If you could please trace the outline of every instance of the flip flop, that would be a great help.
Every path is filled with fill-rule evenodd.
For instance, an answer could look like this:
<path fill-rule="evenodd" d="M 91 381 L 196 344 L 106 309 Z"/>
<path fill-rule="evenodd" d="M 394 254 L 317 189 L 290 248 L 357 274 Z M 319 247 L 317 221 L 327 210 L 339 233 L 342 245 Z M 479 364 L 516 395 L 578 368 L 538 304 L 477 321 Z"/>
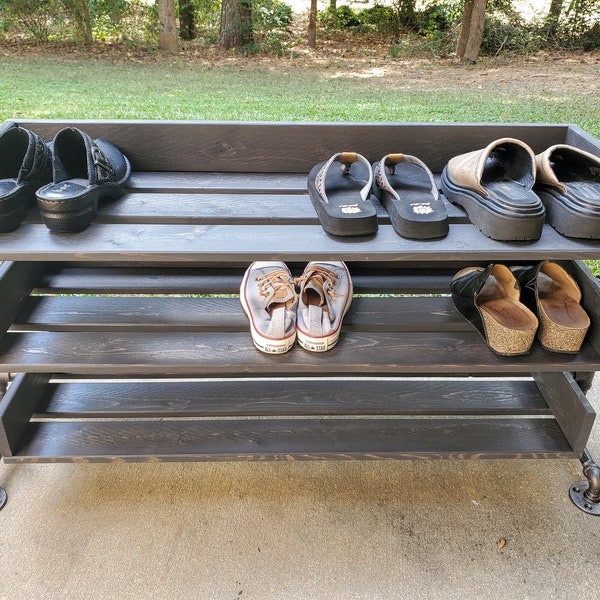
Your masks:
<path fill-rule="evenodd" d="M 396 232 L 403 237 L 417 239 L 428 239 L 445 237 L 448 232 L 448 218 L 445 204 L 441 199 L 433 175 L 427 166 L 417 157 L 404 154 L 389 154 L 373 165 L 374 181 L 373 192 L 386 209 Z"/>
<path fill-rule="evenodd" d="M 537 240 L 541 235 L 545 217 L 545 210 L 541 200 L 532 190 L 535 179 L 535 156 L 532 150 L 521 141 L 510 138 L 502 138 L 491 143 L 485 148 L 452 158 L 444 168 L 442 175 L 442 191 L 450 201 L 461 206 L 466 211 L 471 222 L 485 235 L 496 240 Z"/>
<path fill-rule="evenodd" d="M 544 152 L 536 156 L 537 176 L 535 189 L 544 204 L 550 224 L 562 235 L 575 238 L 600 239 L 600 158 L 580 149 L 567 145 L 559 144 L 550 147 Z"/>
<path fill-rule="evenodd" d="M 307 186 L 310 197 L 324 230 L 332 235 L 347 236 L 365 235 L 375 233 L 378 228 L 376 210 L 371 200 L 373 174 L 371 166 L 364 156 L 357 153 L 343 152 L 333 155 L 328 161 L 320 163 L 313 167 L 308 176 Z"/>

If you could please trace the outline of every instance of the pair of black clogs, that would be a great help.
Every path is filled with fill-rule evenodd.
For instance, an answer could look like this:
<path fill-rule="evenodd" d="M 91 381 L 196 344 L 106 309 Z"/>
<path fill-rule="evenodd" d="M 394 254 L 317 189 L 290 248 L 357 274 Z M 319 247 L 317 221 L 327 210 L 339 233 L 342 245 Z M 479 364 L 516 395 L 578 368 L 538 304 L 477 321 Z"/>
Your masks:
<path fill-rule="evenodd" d="M 509 267 L 499 264 L 492 264 L 486 267 L 469 267 L 458 272 L 454 277 L 451 284 L 452 299 L 456 308 L 477 330 L 491 349 L 499 355 L 512 356 L 528 353 L 536 335 L 544 349 L 561 353 L 575 353 L 579 351 L 590 324 L 590 318 L 581 305 L 582 294 L 576 282 L 559 264 L 547 260 L 534 265 Z"/>
<path fill-rule="evenodd" d="M 36 134 L 10 121 L 0 131 L 0 233 L 14 231 L 21 223 L 36 200 L 44 222 L 51 231 L 64 232 L 80 232 L 96 218 L 99 198 L 119 198 L 124 192 L 124 187 L 132 174 L 129 160 L 111 143 L 98 139 L 94 140 L 87 134 L 74 127 L 65 128 L 58 132 L 51 143 L 47 143 Z"/>

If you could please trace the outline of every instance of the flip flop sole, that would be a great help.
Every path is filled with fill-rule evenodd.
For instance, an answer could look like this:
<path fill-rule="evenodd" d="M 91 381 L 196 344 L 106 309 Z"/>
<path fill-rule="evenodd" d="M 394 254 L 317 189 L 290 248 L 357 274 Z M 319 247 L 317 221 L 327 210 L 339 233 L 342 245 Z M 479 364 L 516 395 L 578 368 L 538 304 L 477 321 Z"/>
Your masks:
<path fill-rule="evenodd" d="M 447 174 L 446 166 L 442 173 L 441 181 L 443 193 L 449 201 L 462 207 L 466 212 L 472 224 L 488 237 L 500 241 L 519 241 L 536 240 L 540 238 L 545 220 L 545 212 L 541 203 L 539 209 L 534 206 L 529 207 L 525 206 L 522 210 L 516 209 L 510 211 L 500 206 L 495 206 L 492 199 L 486 199 L 476 192 L 457 185 L 451 181 Z M 502 182 L 502 193 L 506 194 L 510 185 L 508 182 Z M 522 194 L 522 187 L 515 187 L 515 194 Z"/>
<path fill-rule="evenodd" d="M 324 230 L 332 235 L 345 236 L 352 236 L 367 235 L 375 233 L 378 227 L 376 210 L 370 198 L 364 201 L 360 196 L 360 191 L 366 182 L 350 176 L 327 174 L 327 194 L 329 202 L 323 200 L 316 188 L 316 177 L 321 168 L 326 163 L 320 163 L 311 170 L 308 177 L 307 188 L 313 205 Z"/>

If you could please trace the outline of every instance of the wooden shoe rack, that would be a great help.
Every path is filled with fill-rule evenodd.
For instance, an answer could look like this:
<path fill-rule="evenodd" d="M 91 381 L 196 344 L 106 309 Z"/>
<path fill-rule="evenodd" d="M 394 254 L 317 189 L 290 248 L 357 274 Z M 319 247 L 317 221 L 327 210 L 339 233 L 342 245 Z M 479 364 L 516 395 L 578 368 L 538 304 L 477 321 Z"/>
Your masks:
<path fill-rule="evenodd" d="M 48 140 L 68 124 L 116 144 L 130 158 L 134 173 L 125 197 L 102 205 L 93 224 L 79 234 L 53 234 L 44 226 L 36 208 L 15 232 L 0 235 L 1 365 L 7 390 L 0 402 L 0 452 L 5 463 L 152 461 L 438 458 L 550 458 L 582 460 L 587 479 L 574 485 L 570 493 L 584 511 L 600 513 L 599 470 L 586 449 L 595 414 L 585 395 L 600 364 L 600 286 L 583 261 L 600 257 L 600 242 L 567 239 L 546 225 L 539 241 L 502 243 L 484 237 L 457 207 L 449 205 L 450 231 L 444 240 L 412 241 L 397 236 L 380 206 L 378 233 L 367 238 L 333 239 L 322 230 L 305 189 L 309 168 L 340 150 L 357 151 L 373 161 L 392 151 L 419 156 L 437 176 L 451 156 L 482 147 L 501 137 L 517 137 L 539 152 L 556 143 L 569 143 L 600 155 L 600 143 L 576 127 L 565 125 L 411 124 L 323 124 L 204 122 L 37 121 L 20 123 Z M 535 342 L 530 354 L 511 358 L 496 356 L 454 308 L 448 294 L 451 277 L 461 268 L 472 265 L 531 263 L 546 259 L 558 261 L 577 279 L 593 324 L 579 354 L 551 354 Z M 246 318 L 236 295 L 246 266 L 256 260 L 284 260 L 296 276 L 310 260 L 346 260 L 354 282 L 355 297 L 337 347 L 326 353 L 310 353 L 297 346 L 282 356 L 265 355 L 253 348 Z"/>

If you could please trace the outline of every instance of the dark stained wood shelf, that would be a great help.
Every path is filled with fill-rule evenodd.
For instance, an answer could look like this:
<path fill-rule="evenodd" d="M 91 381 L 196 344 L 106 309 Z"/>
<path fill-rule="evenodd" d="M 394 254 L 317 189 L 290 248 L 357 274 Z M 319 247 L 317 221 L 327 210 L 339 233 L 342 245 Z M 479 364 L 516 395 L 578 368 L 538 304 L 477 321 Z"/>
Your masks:
<path fill-rule="evenodd" d="M 546 224 L 539 242 L 498 242 L 481 235 L 459 207 L 447 203 L 451 232 L 442 240 L 414 241 L 397 236 L 383 207 L 376 205 L 380 227 L 376 236 L 334 239 L 322 230 L 305 188 L 309 168 L 341 149 L 353 149 L 373 161 L 393 150 L 419 155 L 438 177 L 449 158 L 506 136 L 521 139 L 539 152 L 556 143 L 568 143 L 599 154 L 600 144 L 574 125 L 424 124 L 334 124 L 89 121 L 70 123 L 119 146 L 130 157 L 134 173 L 124 198 L 101 204 L 97 219 L 79 235 L 49 233 L 35 208 L 15 232 L 0 235 L 0 362 L 13 379 L 0 402 L 0 452 L 5 463 L 138 461 L 489 458 L 582 458 L 596 414 L 583 393 L 600 365 L 600 286 L 581 260 L 600 257 L 600 241 L 566 239 Z M 549 353 L 536 342 L 528 355 L 509 358 L 495 355 L 453 306 L 448 290 L 452 277 L 462 267 L 492 263 L 525 264 L 547 259 L 559 261 L 577 280 L 593 324 L 579 353 L 572 355 Z M 312 353 L 298 347 L 279 357 L 256 351 L 237 295 L 244 271 L 253 260 L 284 260 L 298 276 L 308 260 L 346 260 L 356 291 L 337 346 L 326 354 Z M 48 139 L 68 123 L 57 121 L 22 122 Z"/>

